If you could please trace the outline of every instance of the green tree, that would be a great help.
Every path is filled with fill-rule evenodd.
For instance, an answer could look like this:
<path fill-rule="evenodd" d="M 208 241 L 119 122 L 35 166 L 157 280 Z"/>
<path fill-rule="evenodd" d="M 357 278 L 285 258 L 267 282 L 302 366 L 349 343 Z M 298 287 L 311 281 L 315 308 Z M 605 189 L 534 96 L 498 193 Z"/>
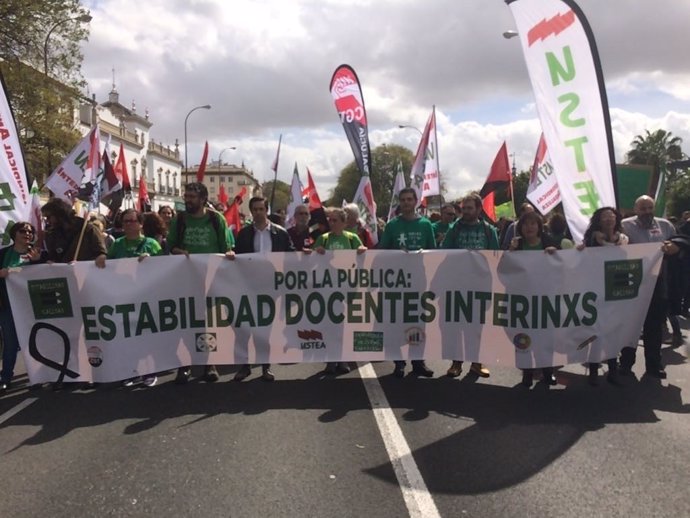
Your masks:
<path fill-rule="evenodd" d="M 401 145 L 384 145 L 372 149 L 372 157 L 371 180 L 373 193 L 377 204 L 377 216 L 385 218 L 388 214 L 394 181 L 398 169 L 398 165 L 401 161 L 403 171 L 406 177 L 406 185 L 409 181 L 407 177 L 414 161 L 414 153 Z M 341 206 L 343 200 L 352 201 L 360 181 L 361 175 L 354 160 L 340 172 L 336 186 L 332 191 L 329 198 L 325 203 L 332 206 Z"/>
<path fill-rule="evenodd" d="M 656 173 L 666 170 L 666 165 L 670 162 L 683 159 L 685 155 L 681 149 L 682 139 L 664 130 L 659 129 L 652 133 L 648 130 L 645 131 L 645 135 L 637 135 L 631 143 L 631 148 L 627 154 L 628 163 L 654 166 Z M 667 188 L 672 187 L 675 182 L 679 179 L 681 172 L 674 169 L 666 171 L 666 176 Z"/>
<path fill-rule="evenodd" d="M 262 187 L 263 196 L 270 202 L 273 197 L 273 205 L 270 207 L 272 212 L 279 210 L 283 210 L 287 209 L 290 196 L 290 185 L 280 180 L 275 181 L 275 195 L 273 196 L 274 180 L 263 182 Z"/>
<path fill-rule="evenodd" d="M 82 56 L 79 44 L 88 38 L 88 11 L 81 6 L 78 0 L 3 0 L 0 4 L 0 18 L 3 22 L 0 26 L 0 70 L 5 81 L 8 97 L 14 113 L 29 174 L 38 177 L 40 183 L 74 146 L 79 137 L 75 127 L 75 112 L 82 98 L 80 90 L 84 83 L 81 71 Z"/>
<path fill-rule="evenodd" d="M 668 202 L 666 208 L 667 215 L 680 218 L 683 211 L 690 210 L 690 171 L 686 168 L 678 177 L 673 186 L 668 189 Z"/>

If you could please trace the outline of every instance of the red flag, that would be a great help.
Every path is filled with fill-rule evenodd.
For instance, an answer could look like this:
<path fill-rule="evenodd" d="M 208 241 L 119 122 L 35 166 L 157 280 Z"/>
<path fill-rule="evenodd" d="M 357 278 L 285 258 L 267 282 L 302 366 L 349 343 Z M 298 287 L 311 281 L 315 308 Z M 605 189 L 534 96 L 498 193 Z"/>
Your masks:
<path fill-rule="evenodd" d="M 308 199 L 307 203 L 310 212 L 311 212 L 317 209 L 322 208 L 322 203 L 316 189 L 315 184 L 313 180 L 309 169 L 307 168 L 308 186 L 303 190 L 302 195 Z"/>
<path fill-rule="evenodd" d="M 218 197 L 218 201 L 225 206 L 227 206 L 227 203 L 229 198 L 225 190 L 223 185 L 220 186 L 220 191 Z"/>
<path fill-rule="evenodd" d="M 496 190 L 509 188 L 512 200 L 512 179 L 506 142 L 504 141 L 493 162 L 488 176 L 480 192 L 483 202 L 484 213 L 493 221 L 496 221 L 494 194 Z"/>
<path fill-rule="evenodd" d="M 228 226 L 236 238 L 241 228 L 241 221 L 239 207 L 242 203 L 247 191 L 244 186 L 239 193 L 235 197 L 230 206 L 225 210 L 224 215 Z"/>
<path fill-rule="evenodd" d="M 147 188 L 146 181 L 145 172 L 142 172 L 139 182 L 138 210 L 141 212 L 145 212 L 150 209 L 150 201 Z"/>
<path fill-rule="evenodd" d="M 196 178 L 198 182 L 203 182 L 208 154 L 208 142 L 206 141 L 201 161 L 197 173 Z"/>
<path fill-rule="evenodd" d="M 131 192 L 131 186 L 130 181 L 128 175 L 124 150 L 123 143 L 121 143 L 118 158 L 116 163 L 114 167 L 114 172 L 121 180 L 124 192 Z"/>

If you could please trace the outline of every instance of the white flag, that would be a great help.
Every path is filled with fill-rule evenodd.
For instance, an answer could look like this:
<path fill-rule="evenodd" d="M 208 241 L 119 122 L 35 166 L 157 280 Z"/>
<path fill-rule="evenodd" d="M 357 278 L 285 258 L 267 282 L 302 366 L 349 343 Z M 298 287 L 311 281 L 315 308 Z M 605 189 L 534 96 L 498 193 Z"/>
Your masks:
<path fill-rule="evenodd" d="M 388 216 L 388 221 L 392 220 L 396 216 L 396 212 L 399 205 L 399 193 L 405 186 L 405 182 L 403 170 L 401 161 L 399 161 L 397 173 L 395 179 L 393 188 L 393 192 Z"/>
<path fill-rule="evenodd" d="M 81 140 L 57 168 L 52 173 L 45 184 L 56 196 L 71 203 L 78 192 L 83 183 L 88 183 L 92 181 L 91 175 L 95 165 L 96 174 L 100 163 L 100 148 L 98 127 L 95 127 Z"/>
<path fill-rule="evenodd" d="M 428 140 L 424 168 L 424 180 L 422 194 L 422 198 L 440 194 L 440 172 L 438 156 L 435 110 L 435 106 L 425 129 L 425 133 L 428 133 Z"/>
<path fill-rule="evenodd" d="M 531 203 L 542 215 L 546 215 L 556 206 L 561 202 L 560 192 L 556 176 L 548 153 L 548 149 L 542 133 L 538 146 L 531 172 L 526 197 Z"/>
<path fill-rule="evenodd" d="M 290 199 L 287 207 L 286 214 L 285 228 L 292 228 L 295 224 L 294 214 L 296 207 L 303 204 L 302 195 L 303 190 L 298 171 L 297 165 L 295 162 L 290 190 Z"/>
<path fill-rule="evenodd" d="M 508 0 L 518 31 L 535 97 L 541 123 L 563 202 L 565 215 L 574 238 L 580 242 L 594 211 L 601 206 L 616 206 L 613 178 L 615 167 L 607 98 L 595 43 L 591 29 L 581 10 L 573 0 Z"/>
<path fill-rule="evenodd" d="M 378 244 L 377 218 L 376 214 L 377 206 L 374 199 L 373 192 L 369 175 L 362 176 L 352 203 L 357 204 L 360 212 L 360 216 L 365 226 L 370 232 L 373 245 Z"/>

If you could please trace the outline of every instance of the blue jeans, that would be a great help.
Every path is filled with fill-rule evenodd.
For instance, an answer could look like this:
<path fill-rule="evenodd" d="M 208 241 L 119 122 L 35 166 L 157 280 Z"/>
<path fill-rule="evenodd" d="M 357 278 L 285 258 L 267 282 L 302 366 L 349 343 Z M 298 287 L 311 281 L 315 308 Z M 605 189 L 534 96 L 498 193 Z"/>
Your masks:
<path fill-rule="evenodd" d="M 2 364 L 2 368 L 0 372 L 0 379 L 5 382 L 11 382 L 13 375 L 17 357 L 17 353 L 19 349 L 19 344 L 13 317 L 9 308 L 2 308 L 0 311 L 0 323 L 3 345 Z"/>

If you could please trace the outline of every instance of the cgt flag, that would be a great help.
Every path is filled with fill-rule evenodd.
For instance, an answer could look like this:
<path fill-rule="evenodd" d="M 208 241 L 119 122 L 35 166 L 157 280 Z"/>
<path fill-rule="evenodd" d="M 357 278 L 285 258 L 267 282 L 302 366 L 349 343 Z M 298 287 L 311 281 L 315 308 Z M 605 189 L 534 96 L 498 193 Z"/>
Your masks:
<path fill-rule="evenodd" d="M 615 162 L 607 97 L 598 53 L 592 30 L 579 6 L 572 0 L 506 0 L 515 20 L 533 89 L 544 135 L 557 179 L 566 218 L 574 238 L 581 241 L 593 211 L 602 206 L 616 206 L 615 183 Z"/>
<path fill-rule="evenodd" d="M 348 65 L 341 65 L 335 71 L 331 79 L 330 90 L 337 111 L 353 152 L 358 169 L 363 176 L 368 176 L 371 171 L 371 157 L 366 114 L 361 87 L 355 71 Z"/>
<path fill-rule="evenodd" d="M 353 200 L 353 203 L 357 204 L 360 211 L 360 216 L 365 226 L 371 235 L 372 242 L 374 246 L 378 243 L 377 218 L 376 214 L 377 206 L 374 199 L 370 176 L 366 175 L 361 177 L 358 188 Z"/>
<path fill-rule="evenodd" d="M 396 176 L 394 181 L 392 197 L 388 217 L 388 221 L 392 220 L 396 215 L 397 210 L 399 206 L 399 194 L 402 189 L 405 188 L 405 182 L 402 163 L 403 162 L 399 161 Z"/>

